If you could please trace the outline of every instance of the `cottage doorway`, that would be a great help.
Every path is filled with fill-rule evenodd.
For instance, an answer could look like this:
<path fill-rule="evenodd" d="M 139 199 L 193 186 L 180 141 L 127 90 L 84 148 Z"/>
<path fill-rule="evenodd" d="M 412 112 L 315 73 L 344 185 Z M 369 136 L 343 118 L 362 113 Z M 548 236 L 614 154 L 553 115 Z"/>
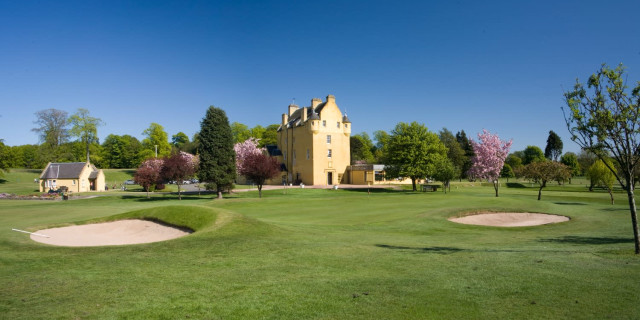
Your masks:
<path fill-rule="evenodd" d="M 327 184 L 329 185 L 333 185 L 333 172 L 328 172 L 327 175 Z"/>

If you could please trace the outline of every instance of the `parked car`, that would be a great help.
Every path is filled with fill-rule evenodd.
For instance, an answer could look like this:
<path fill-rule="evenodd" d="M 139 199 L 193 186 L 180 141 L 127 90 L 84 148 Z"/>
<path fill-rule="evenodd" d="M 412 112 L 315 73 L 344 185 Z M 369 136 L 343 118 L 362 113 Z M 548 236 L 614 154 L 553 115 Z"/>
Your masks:
<path fill-rule="evenodd" d="M 135 183 L 135 181 L 130 179 L 128 180 L 127 180 L 123 183 L 126 185 L 134 185 Z"/>

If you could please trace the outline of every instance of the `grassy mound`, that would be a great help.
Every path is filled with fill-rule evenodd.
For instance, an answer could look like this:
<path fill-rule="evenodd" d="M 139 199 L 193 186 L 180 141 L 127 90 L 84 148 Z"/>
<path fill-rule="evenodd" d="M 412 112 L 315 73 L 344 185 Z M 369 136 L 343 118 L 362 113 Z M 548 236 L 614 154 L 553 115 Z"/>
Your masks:
<path fill-rule="evenodd" d="M 99 220 L 101 222 L 114 221 L 128 219 L 139 219 L 152 221 L 194 231 L 202 230 L 214 224 L 218 216 L 217 212 L 210 208 L 195 206 L 163 206 L 132 211 L 104 218 Z M 91 221 L 92 223 L 98 221 Z"/>

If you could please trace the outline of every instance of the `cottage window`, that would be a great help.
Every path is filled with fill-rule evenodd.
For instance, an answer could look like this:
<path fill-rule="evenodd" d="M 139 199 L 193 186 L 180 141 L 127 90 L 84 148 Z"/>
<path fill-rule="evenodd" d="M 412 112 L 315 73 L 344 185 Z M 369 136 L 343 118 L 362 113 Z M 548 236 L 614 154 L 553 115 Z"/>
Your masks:
<path fill-rule="evenodd" d="M 345 123 L 344 125 L 345 129 L 348 128 L 348 123 Z"/>
<path fill-rule="evenodd" d="M 337 122 L 337 127 L 339 130 L 340 126 L 340 122 Z"/>
<path fill-rule="evenodd" d="M 294 149 L 293 154 L 293 159 L 295 162 L 296 158 L 296 152 Z"/>
<path fill-rule="evenodd" d="M 306 159 L 309 160 L 310 158 L 310 149 L 307 149 L 306 152 Z"/>
<path fill-rule="evenodd" d="M 72 185 L 76 186 L 74 185 L 76 185 L 76 180 L 72 180 Z"/>
<path fill-rule="evenodd" d="M 326 127 L 326 120 L 323 120 L 323 127 Z"/>
<path fill-rule="evenodd" d="M 327 135 L 326 142 L 327 140 L 327 144 L 331 144 L 331 135 Z"/>
<path fill-rule="evenodd" d="M 328 149 L 328 158 L 332 158 L 332 149 Z"/>

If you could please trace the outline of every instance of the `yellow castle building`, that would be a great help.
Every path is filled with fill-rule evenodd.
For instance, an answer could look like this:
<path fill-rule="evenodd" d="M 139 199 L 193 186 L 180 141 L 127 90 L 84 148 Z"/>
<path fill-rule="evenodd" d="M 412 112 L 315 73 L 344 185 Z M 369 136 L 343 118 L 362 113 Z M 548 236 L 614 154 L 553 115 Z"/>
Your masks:
<path fill-rule="evenodd" d="M 325 102 L 317 98 L 312 99 L 310 106 L 301 108 L 294 104 L 288 105 L 288 112 L 283 114 L 277 137 L 277 147 L 281 153 L 280 159 L 283 164 L 283 183 L 313 185 L 336 185 L 342 183 L 348 183 L 349 179 L 347 172 L 350 162 L 350 145 L 351 123 L 346 115 L 341 112 L 336 103 L 334 95 L 328 95 Z"/>

